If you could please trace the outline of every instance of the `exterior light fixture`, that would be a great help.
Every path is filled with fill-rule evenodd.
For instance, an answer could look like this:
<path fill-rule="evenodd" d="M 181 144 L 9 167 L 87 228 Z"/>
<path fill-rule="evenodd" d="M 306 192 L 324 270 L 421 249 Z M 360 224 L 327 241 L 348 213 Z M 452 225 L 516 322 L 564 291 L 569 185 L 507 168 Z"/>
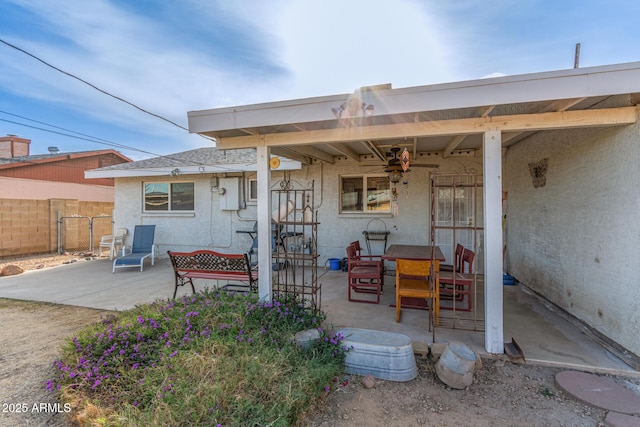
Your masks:
<path fill-rule="evenodd" d="M 402 178 L 402 174 L 401 172 L 396 170 L 391 170 L 393 171 L 389 171 L 389 175 L 388 176 L 390 181 L 395 184 L 396 183 L 398 183 Z"/>
<path fill-rule="evenodd" d="M 353 95 L 350 95 L 346 101 L 341 104 L 336 108 L 330 108 L 333 114 L 343 125 L 348 126 L 354 124 L 354 120 L 358 118 L 366 118 L 370 117 L 374 114 L 375 108 L 373 104 L 369 104 L 363 101 L 361 95 L 361 90 L 356 90 Z"/>
<path fill-rule="evenodd" d="M 373 104 L 368 104 L 363 103 L 362 106 L 363 115 L 366 117 L 369 117 L 373 115 L 374 111 L 375 108 Z"/>
<path fill-rule="evenodd" d="M 348 101 L 342 104 L 337 108 L 331 108 L 333 115 L 338 119 L 352 119 L 358 117 L 371 117 L 374 113 L 375 109 L 374 105 L 370 104 L 362 103 L 359 108 L 354 108 L 353 101 Z"/>
<path fill-rule="evenodd" d="M 388 173 L 389 181 L 395 184 L 401 181 L 404 172 L 410 172 L 409 166 L 410 160 L 409 152 L 405 148 L 400 158 L 397 157 L 397 153 L 401 150 L 398 146 L 391 147 L 391 151 L 393 154 L 393 158 L 389 159 L 388 163 L 384 171 Z"/>

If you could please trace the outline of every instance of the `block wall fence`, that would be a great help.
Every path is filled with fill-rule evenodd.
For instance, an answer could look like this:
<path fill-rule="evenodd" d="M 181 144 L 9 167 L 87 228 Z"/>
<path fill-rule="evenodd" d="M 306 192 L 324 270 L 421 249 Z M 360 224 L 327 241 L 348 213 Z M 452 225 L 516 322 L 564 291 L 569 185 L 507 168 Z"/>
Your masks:
<path fill-rule="evenodd" d="M 114 202 L 92 202 L 67 199 L 34 200 L 14 199 L 0 199 L 0 259 L 33 254 L 54 253 L 58 251 L 58 218 L 78 216 L 92 218 L 100 216 L 111 216 L 114 208 Z M 65 249 L 81 248 L 89 243 L 89 233 L 88 220 L 65 221 Z M 93 247 L 97 248 L 102 235 L 111 234 L 112 225 L 111 218 L 101 218 L 93 223 Z"/>

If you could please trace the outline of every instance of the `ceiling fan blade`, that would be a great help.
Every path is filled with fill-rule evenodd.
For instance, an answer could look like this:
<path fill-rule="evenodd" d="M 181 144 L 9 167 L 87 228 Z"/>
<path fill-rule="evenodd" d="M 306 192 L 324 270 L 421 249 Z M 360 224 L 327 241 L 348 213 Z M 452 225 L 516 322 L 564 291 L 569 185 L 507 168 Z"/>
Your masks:
<path fill-rule="evenodd" d="M 440 165 L 436 164 L 421 164 L 411 163 L 410 167 L 412 168 L 414 167 L 418 167 L 435 168 L 439 168 Z"/>

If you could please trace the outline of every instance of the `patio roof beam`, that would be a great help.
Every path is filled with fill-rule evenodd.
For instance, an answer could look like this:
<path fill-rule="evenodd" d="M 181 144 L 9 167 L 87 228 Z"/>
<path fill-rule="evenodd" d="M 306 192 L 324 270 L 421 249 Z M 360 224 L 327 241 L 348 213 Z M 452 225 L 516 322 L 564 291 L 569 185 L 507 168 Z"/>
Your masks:
<path fill-rule="evenodd" d="M 369 141 L 363 141 L 370 152 L 380 160 L 382 161 L 386 161 L 386 157 L 384 153 L 380 151 L 380 149 L 377 144 L 372 141 L 367 140 Z"/>
<path fill-rule="evenodd" d="M 502 142 L 503 146 L 505 146 L 509 145 L 508 143 L 517 137 L 523 134 L 521 133 L 523 132 L 507 132 L 502 134 Z"/>
<path fill-rule="evenodd" d="M 447 144 L 443 150 L 442 155 L 443 158 L 446 158 L 450 156 L 453 152 L 462 142 L 467 136 L 468 135 L 455 135 Z"/>
<path fill-rule="evenodd" d="M 293 153 L 302 156 L 308 160 L 309 158 L 321 161 L 332 164 L 335 162 L 333 155 L 317 148 L 310 146 L 297 146 L 286 149 L 291 153 Z M 275 148 L 271 150 L 274 152 Z M 282 156 L 287 157 L 286 154 Z"/>
<path fill-rule="evenodd" d="M 290 148 L 276 147 L 272 147 L 271 153 L 274 155 L 287 158 L 291 160 L 297 161 L 303 164 L 310 164 L 311 160 L 309 156 L 302 155 L 295 150 Z"/>
<path fill-rule="evenodd" d="M 442 158 L 447 158 L 463 141 L 466 137 L 466 135 L 457 135 L 447 144 L 442 153 Z M 479 117 L 487 117 L 495 109 L 496 105 L 492 105 L 488 106 L 482 107 L 478 109 L 478 113 Z"/>
<path fill-rule="evenodd" d="M 341 153 L 349 158 L 358 162 L 360 162 L 360 156 L 357 152 L 352 149 L 347 145 L 343 143 L 330 143 L 329 146 L 330 146 Z"/>
<path fill-rule="evenodd" d="M 627 125 L 637 122 L 637 107 L 619 107 L 617 108 L 553 112 L 528 114 L 468 118 L 464 119 L 441 120 L 381 125 L 305 131 L 223 138 L 218 138 L 218 147 L 224 149 L 247 148 L 254 147 L 263 141 L 270 146 L 281 146 L 341 142 L 390 139 L 401 137 L 447 136 L 479 134 L 491 129 L 506 132 L 514 132 L 607 126 Z M 344 144 L 331 144 L 332 147 L 351 158 L 357 159 L 357 154 Z"/>
<path fill-rule="evenodd" d="M 565 111 L 587 98 L 574 98 L 572 99 L 558 100 L 554 102 L 550 103 L 538 113 L 552 112 L 556 112 Z M 525 132 L 519 131 L 517 132 L 510 132 L 502 134 L 502 143 L 504 147 L 510 145 L 513 140 L 522 135 Z M 529 133 L 530 136 L 533 133 Z"/>
<path fill-rule="evenodd" d="M 541 112 L 550 112 L 565 111 L 587 98 L 574 98 L 570 99 L 558 100 L 551 103 L 544 108 Z"/>

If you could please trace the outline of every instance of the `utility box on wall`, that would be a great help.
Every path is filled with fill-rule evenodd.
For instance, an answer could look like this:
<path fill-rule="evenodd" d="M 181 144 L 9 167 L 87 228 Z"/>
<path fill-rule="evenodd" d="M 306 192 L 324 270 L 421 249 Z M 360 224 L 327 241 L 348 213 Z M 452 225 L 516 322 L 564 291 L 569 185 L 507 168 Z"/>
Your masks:
<path fill-rule="evenodd" d="M 240 177 L 231 177 L 229 178 L 220 178 L 219 182 L 220 206 L 221 210 L 229 210 L 236 211 L 240 209 Z"/>

